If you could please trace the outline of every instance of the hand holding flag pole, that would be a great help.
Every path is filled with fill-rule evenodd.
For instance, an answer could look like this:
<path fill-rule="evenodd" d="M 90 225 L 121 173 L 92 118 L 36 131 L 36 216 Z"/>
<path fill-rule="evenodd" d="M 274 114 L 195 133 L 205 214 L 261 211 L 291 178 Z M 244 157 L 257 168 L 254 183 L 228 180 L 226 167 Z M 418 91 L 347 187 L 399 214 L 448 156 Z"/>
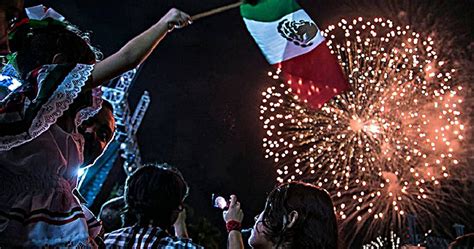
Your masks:
<path fill-rule="evenodd" d="M 182 23 L 176 22 L 174 22 L 168 23 L 168 30 L 169 32 L 176 28 L 181 28 L 197 20 L 210 16 L 227 11 L 228 10 L 236 8 L 240 6 L 244 3 L 249 3 L 256 0 L 241 0 L 237 2 L 236 2 L 226 5 L 212 9 L 206 11 L 192 16 L 190 17 L 186 15 L 185 18 L 187 19 L 187 23 L 181 22 Z"/>
<path fill-rule="evenodd" d="M 291 84 L 291 87 L 301 100 L 307 101 L 309 106 L 319 109 L 333 97 L 350 88 L 348 81 L 341 68 L 338 60 L 331 52 L 321 31 L 310 17 L 295 0 L 268 0 L 264 1 L 254 0 L 238 0 L 240 1 L 213 9 L 192 16 L 190 20 L 194 21 L 241 6 L 241 14 L 250 33 L 254 38 L 269 63 L 280 69 L 290 81 L 298 82 L 298 84 Z M 291 27 L 281 29 L 280 25 Z M 284 50 L 275 49 L 276 45 Z"/>
<path fill-rule="evenodd" d="M 243 0 L 234 3 L 219 7 L 194 15 L 191 18 L 191 20 L 194 21 L 210 16 L 227 11 L 228 10 L 236 8 L 243 4 L 245 0 Z"/>

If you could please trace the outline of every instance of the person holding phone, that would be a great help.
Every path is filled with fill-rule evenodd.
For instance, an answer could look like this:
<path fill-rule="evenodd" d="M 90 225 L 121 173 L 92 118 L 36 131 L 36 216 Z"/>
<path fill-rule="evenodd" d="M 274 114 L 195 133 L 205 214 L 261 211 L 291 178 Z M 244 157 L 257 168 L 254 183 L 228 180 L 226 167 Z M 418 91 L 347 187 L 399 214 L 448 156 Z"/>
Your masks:
<path fill-rule="evenodd" d="M 269 194 L 263 211 L 255 218 L 255 222 L 248 243 L 252 248 L 265 249 L 338 249 L 338 229 L 332 201 L 329 195 L 326 191 L 311 184 L 300 182 L 292 182 L 279 185 Z M 241 228 L 240 223 L 243 218 L 243 212 L 236 196 L 232 194 L 228 210 L 224 211 L 224 221 L 229 232 L 228 241 L 228 248 L 233 249 L 239 249 L 244 248 L 242 237 L 240 231 Z"/>

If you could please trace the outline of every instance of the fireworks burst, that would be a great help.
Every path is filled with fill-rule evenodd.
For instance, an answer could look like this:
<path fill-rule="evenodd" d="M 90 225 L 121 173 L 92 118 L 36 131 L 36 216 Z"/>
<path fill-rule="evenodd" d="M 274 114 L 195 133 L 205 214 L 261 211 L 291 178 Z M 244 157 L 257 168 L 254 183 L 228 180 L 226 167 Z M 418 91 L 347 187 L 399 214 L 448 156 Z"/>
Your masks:
<path fill-rule="evenodd" d="M 365 245 L 361 248 L 366 249 L 378 249 L 387 248 L 396 249 L 400 248 L 401 244 L 401 240 L 392 230 L 389 238 L 378 237 L 373 241 L 368 244 Z"/>
<path fill-rule="evenodd" d="M 337 213 L 343 221 L 342 226 L 352 228 L 350 242 L 355 238 L 373 239 L 380 235 L 387 236 L 403 226 L 406 214 L 415 214 L 427 225 L 431 225 L 433 215 L 427 215 L 430 222 L 424 216 L 442 208 L 438 203 L 447 199 L 441 183 L 450 176 L 450 171 L 458 165 L 465 128 L 460 118 L 463 88 L 455 79 L 456 71 L 450 68 L 447 63 L 439 58 L 433 46 L 435 41 L 429 37 L 422 37 L 407 26 L 401 27 L 388 20 L 377 18 L 367 21 L 359 17 L 351 21 L 342 20 L 336 25 L 329 26 L 325 31 L 329 47 L 338 58 L 353 89 L 338 96 L 323 106 L 322 110 L 312 110 L 292 92 L 287 82 L 281 79 L 277 73 L 269 75 L 279 82 L 278 86 L 270 87 L 263 94 L 260 118 L 266 131 L 263 143 L 266 158 L 273 159 L 277 166 L 278 181 L 309 180 L 325 188 L 332 194 Z"/>

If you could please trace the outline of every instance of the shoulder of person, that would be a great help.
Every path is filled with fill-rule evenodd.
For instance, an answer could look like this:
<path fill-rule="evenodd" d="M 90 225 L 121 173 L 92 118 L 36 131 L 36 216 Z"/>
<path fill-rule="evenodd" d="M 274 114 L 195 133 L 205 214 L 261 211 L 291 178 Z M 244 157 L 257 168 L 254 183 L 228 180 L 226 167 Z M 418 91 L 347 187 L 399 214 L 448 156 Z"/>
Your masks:
<path fill-rule="evenodd" d="M 168 236 L 170 237 L 164 237 L 161 241 L 167 244 L 167 246 L 173 246 L 173 248 L 180 249 L 200 249 L 204 248 L 204 247 L 194 243 L 190 238 L 180 238 L 172 236 Z"/>

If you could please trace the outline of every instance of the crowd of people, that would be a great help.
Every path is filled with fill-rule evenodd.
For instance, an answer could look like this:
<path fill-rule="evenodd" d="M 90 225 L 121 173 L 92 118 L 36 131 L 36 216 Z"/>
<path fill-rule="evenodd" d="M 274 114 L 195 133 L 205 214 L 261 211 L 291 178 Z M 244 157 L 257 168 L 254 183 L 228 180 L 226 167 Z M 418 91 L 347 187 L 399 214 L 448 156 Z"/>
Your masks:
<path fill-rule="evenodd" d="M 115 127 L 112 105 L 100 98 L 100 86 L 105 82 L 135 67 L 144 61 L 167 34 L 176 28 L 181 28 L 192 23 L 190 16 L 176 9 L 172 9 L 147 30 L 134 38 L 118 51 L 103 60 L 80 31 L 54 10 L 39 6 L 23 9 L 23 0 L 0 0 L 0 51 L 3 56 L 2 75 L 14 77 L 23 83 L 16 88 L 0 85 L 0 226 L 0 248 L 22 247 L 47 248 L 204 248 L 190 240 L 186 226 L 186 211 L 183 206 L 189 190 L 183 175 L 175 168 L 165 164 L 148 164 L 142 166 L 127 178 L 124 195 L 105 203 L 100 214 L 101 221 L 85 206 L 77 189 L 77 169 L 91 165 L 100 156 L 113 137 Z M 304 182 L 292 182 L 279 185 L 269 194 L 262 212 L 257 216 L 248 243 L 253 248 L 338 248 L 338 226 L 333 204 L 329 195 L 325 190 Z M 244 215 L 237 197 L 232 194 L 228 208 L 222 213 L 228 234 L 228 248 L 244 248 L 241 226 Z"/>

